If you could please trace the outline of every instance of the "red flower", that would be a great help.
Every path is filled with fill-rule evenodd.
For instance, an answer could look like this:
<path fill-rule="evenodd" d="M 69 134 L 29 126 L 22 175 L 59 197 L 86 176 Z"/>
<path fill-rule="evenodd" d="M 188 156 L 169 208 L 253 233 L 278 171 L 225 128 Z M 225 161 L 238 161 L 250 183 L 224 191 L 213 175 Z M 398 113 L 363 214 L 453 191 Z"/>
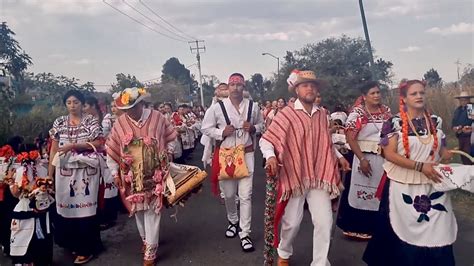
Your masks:
<path fill-rule="evenodd" d="M 17 155 L 16 160 L 16 162 L 20 163 L 24 162 L 24 161 L 29 159 L 29 155 L 28 152 L 21 152 L 21 153 Z"/>
<path fill-rule="evenodd" d="M 7 160 L 15 155 L 15 153 L 11 146 L 9 145 L 4 145 L 4 146 L 0 148 L 0 157 L 5 157 Z"/>
<path fill-rule="evenodd" d="M 31 151 L 29 153 L 29 157 L 31 160 L 35 160 L 40 157 L 40 155 L 38 151 L 36 150 Z"/>

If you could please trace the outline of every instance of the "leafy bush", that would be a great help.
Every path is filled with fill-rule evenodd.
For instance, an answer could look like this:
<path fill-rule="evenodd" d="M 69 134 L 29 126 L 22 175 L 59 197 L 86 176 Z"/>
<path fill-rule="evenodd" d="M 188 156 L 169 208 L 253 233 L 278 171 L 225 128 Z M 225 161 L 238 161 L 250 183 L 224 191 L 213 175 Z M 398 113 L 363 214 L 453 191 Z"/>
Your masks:
<path fill-rule="evenodd" d="M 35 105 L 29 113 L 25 115 L 12 115 L 10 124 L 5 120 L 9 119 L 2 119 L 2 123 L 0 125 L 0 143 L 5 143 L 11 136 L 18 135 L 24 137 L 26 143 L 32 143 L 37 136 L 41 133 L 47 133 L 56 118 L 67 113 L 63 106 L 55 106 L 51 107 L 43 105 Z"/>

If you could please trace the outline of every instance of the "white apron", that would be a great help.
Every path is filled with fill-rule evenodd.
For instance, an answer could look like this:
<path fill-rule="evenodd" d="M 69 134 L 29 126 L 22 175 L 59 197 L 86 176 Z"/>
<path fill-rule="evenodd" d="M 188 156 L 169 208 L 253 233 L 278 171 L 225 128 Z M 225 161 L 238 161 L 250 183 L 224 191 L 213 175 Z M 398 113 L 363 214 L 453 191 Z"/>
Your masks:
<path fill-rule="evenodd" d="M 360 161 L 356 156 L 354 156 L 351 174 L 351 181 L 349 189 L 348 198 L 349 205 L 353 208 L 362 210 L 373 211 L 378 211 L 380 202 L 375 196 L 379 184 L 384 171 L 383 166 L 384 160 L 378 153 L 378 143 L 380 139 L 380 129 L 383 123 L 381 122 L 368 122 L 360 131 L 357 138 L 359 146 L 364 153 L 364 158 L 370 161 L 370 165 L 372 170 L 372 176 L 370 177 L 365 176 L 359 169 Z"/>
<path fill-rule="evenodd" d="M 391 181 L 389 191 L 389 216 L 391 225 L 396 235 L 403 241 L 409 244 L 421 247 L 441 247 L 453 244 L 455 242 L 457 234 L 457 224 L 448 192 L 437 192 L 431 184 L 407 184 Z"/>
<path fill-rule="evenodd" d="M 66 218 L 76 218 L 89 217 L 96 214 L 97 206 L 100 173 L 99 164 L 99 159 L 97 154 L 91 153 L 87 155 L 79 154 L 69 154 L 59 156 L 59 164 L 56 165 L 56 176 L 55 183 L 56 199 L 57 213 Z"/>
<path fill-rule="evenodd" d="M 384 171 L 382 166 L 384 161 L 382 157 L 378 155 L 365 153 L 364 157 L 371 162 L 370 163 L 372 170 L 372 176 L 370 177 L 365 176 L 363 173 L 358 171 L 358 169 L 360 162 L 356 155 L 354 157 L 351 175 L 351 180 L 348 197 L 348 200 L 350 207 L 362 210 L 374 211 L 378 211 L 380 202 L 375 196 L 377 189 Z"/>
<path fill-rule="evenodd" d="M 35 227 L 35 222 L 33 217 L 29 219 L 20 220 L 18 219 L 12 219 L 11 224 L 10 250 L 10 256 L 22 256 L 26 254 L 28 247 L 33 235 Z M 30 200 L 27 198 L 22 198 L 14 208 L 14 212 L 29 211 L 33 211 L 29 206 Z"/>

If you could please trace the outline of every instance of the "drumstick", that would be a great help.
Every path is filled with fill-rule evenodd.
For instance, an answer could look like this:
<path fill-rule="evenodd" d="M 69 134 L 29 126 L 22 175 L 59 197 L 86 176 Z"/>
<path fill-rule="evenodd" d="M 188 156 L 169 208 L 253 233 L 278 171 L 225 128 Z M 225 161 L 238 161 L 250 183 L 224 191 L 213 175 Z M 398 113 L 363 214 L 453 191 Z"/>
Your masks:
<path fill-rule="evenodd" d="M 465 156 L 467 158 L 472 162 L 474 162 L 474 157 L 471 156 L 465 152 L 460 150 L 453 149 L 448 151 L 450 151 L 450 152 L 461 155 L 461 156 Z"/>

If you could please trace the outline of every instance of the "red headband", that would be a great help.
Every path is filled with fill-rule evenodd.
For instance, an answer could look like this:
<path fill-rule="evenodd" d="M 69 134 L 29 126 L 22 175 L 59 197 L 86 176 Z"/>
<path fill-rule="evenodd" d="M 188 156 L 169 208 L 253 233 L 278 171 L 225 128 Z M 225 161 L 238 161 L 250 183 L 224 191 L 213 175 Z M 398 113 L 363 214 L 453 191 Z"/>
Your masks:
<path fill-rule="evenodd" d="M 235 83 L 241 84 L 245 84 L 244 78 L 241 76 L 237 75 L 233 75 L 229 77 L 228 84 Z"/>

